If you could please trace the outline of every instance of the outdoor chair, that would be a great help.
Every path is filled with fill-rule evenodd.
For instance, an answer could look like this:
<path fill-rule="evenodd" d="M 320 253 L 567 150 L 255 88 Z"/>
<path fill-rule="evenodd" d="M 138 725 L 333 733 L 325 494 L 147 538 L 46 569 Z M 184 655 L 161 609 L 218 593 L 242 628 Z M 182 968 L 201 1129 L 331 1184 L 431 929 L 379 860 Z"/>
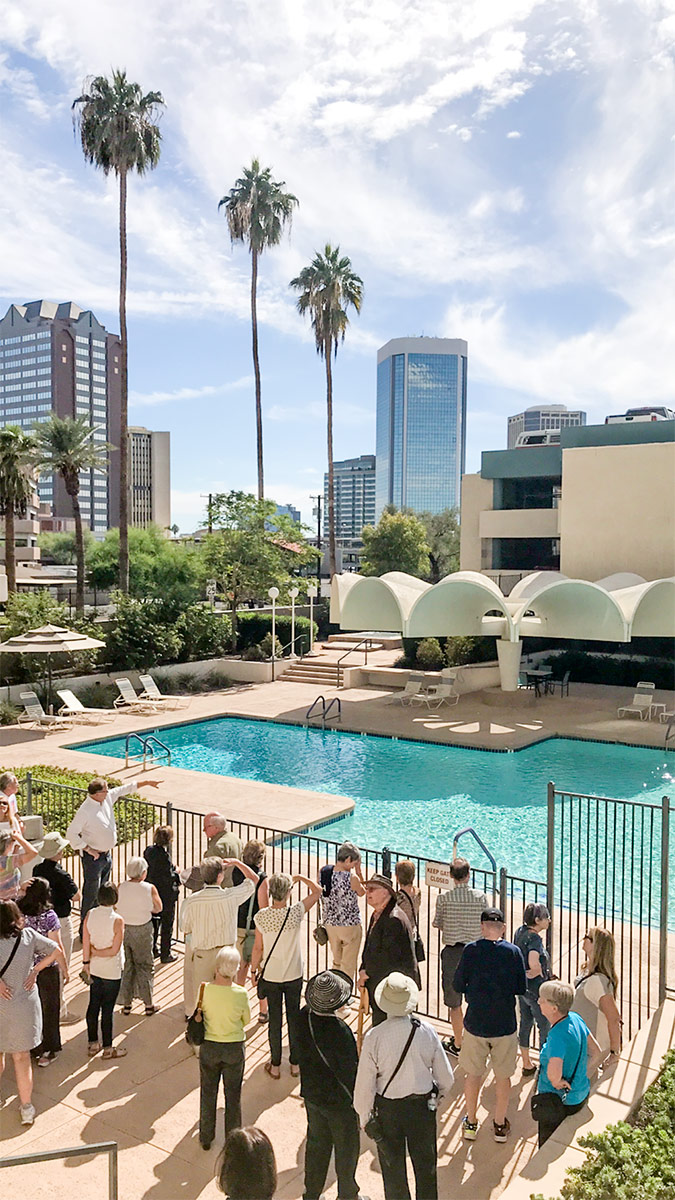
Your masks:
<path fill-rule="evenodd" d="M 57 694 L 63 700 L 63 705 L 59 710 L 60 715 L 84 724 L 99 724 L 113 720 L 116 714 L 114 709 L 97 708 L 84 706 L 79 699 L 70 689 L 57 689 Z"/>
<path fill-rule="evenodd" d="M 425 688 L 425 678 L 420 672 L 409 676 L 402 693 L 394 698 L 395 702 L 399 702 L 403 705 L 410 705 L 415 697 L 419 695 Z"/>
<path fill-rule="evenodd" d="M 628 714 L 634 714 L 639 716 L 641 720 L 649 717 L 650 711 L 652 704 L 652 694 L 645 692 L 636 692 L 630 705 L 620 707 L 617 711 L 617 717 L 620 718 Z"/>
<path fill-rule="evenodd" d="M 66 730 L 72 728 L 72 720 L 62 716 L 51 715 L 46 713 L 35 691 L 20 692 L 20 698 L 25 710 L 18 718 L 18 724 L 40 728 L 56 730 Z"/>
<path fill-rule="evenodd" d="M 561 680 L 552 680 L 546 683 L 546 690 L 549 690 L 554 695 L 556 690 L 559 686 L 561 698 L 565 695 L 569 696 L 569 690 L 570 672 L 568 669 Z"/>
<path fill-rule="evenodd" d="M 655 683 L 650 681 L 638 681 L 636 688 L 637 692 L 653 693 L 655 690 Z"/>
<path fill-rule="evenodd" d="M 139 675 L 139 680 L 143 690 L 140 694 L 140 698 L 156 702 L 165 708 L 170 709 L 186 708 L 190 702 L 190 698 L 173 695 L 166 695 L 161 693 L 156 683 L 151 675 Z"/>
<path fill-rule="evenodd" d="M 444 704 L 453 705 L 458 703 L 459 695 L 454 686 L 450 684 L 443 683 L 435 687 L 431 687 L 426 695 L 427 702 L 429 707 L 439 708 Z"/>
<path fill-rule="evenodd" d="M 144 714 L 155 714 L 162 708 L 161 704 L 139 697 L 136 693 L 129 679 L 124 677 L 114 680 L 120 693 L 113 703 L 115 710 L 124 709 L 133 713 Z"/>

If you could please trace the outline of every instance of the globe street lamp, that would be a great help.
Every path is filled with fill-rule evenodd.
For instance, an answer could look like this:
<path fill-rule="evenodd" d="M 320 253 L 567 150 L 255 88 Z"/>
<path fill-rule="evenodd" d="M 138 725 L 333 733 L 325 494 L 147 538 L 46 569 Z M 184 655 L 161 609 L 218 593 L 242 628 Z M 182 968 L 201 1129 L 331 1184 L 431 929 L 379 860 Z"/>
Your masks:
<path fill-rule="evenodd" d="M 295 586 L 289 589 L 289 595 L 291 599 L 291 656 L 295 655 L 295 602 L 300 590 L 297 586 Z"/>
<path fill-rule="evenodd" d="M 272 682 L 275 678 L 275 665 L 276 633 L 276 601 L 279 596 L 279 589 L 275 586 L 268 588 L 268 595 L 272 602 Z"/>
<path fill-rule="evenodd" d="M 314 584 L 309 584 L 307 588 L 307 593 L 309 598 L 310 612 L 310 654 L 312 653 L 314 636 L 313 631 L 313 606 L 314 600 L 318 594 L 318 587 Z"/>

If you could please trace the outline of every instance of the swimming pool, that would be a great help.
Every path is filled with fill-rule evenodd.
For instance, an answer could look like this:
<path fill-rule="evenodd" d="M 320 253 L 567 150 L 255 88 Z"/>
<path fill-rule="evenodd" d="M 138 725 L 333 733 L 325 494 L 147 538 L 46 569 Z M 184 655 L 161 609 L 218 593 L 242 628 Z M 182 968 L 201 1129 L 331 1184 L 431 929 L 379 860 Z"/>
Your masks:
<path fill-rule="evenodd" d="M 675 759 L 665 751 L 555 737 L 510 754 L 237 718 L 217 718 L 152 730 L 171 750 L 172 766 L 351 797 L 355 802 L 354 812 L 322 827 L 320 835 L 332 840 L 349 840 L 376 849 L 386 842 L 393 850 L 443 860 L 450 857 L 454 832 L 469 825 L 475 828 L 501 865 L 508 863 L 512 874 L 543 878 L 545 867 L 547 782 L 551 779 L 560 790 L 660 803 L 663 794 L 674 794 Z M 125 738 L 118 737 L 77 744 L 76 748 L 123 759 Z"/>

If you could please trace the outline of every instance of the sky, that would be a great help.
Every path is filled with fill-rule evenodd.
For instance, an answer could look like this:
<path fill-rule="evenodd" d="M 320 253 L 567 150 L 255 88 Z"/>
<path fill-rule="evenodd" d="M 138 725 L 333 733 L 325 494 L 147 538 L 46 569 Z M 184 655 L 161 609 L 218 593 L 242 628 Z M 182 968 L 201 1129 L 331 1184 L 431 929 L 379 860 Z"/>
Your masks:
<path fill-rule="evenodd" d="M 256 488 L 254 402 L 249 311 L 250 261 L 245 247 L 231 245 L 218 203 L 256 155 L 299 200 L 289 237 L 262 257 L 259 296 L 266 494 L 279 503 L 298 505 L 307 523 L 326 465 L 324 368 L 287 284 L 326 242 L 339 245 L 365 283 L 362 314 L 353 317 L 335 366 L 335 458 L 374 452 L 376 351 L 391 337 L 424 335 L 466 338 L 469 348 L 467 471 L 479 470 L 481 450 L 506 446 L 506 416 L 538 401 L 584 408 L 594 423 L 635 403 L 673 404 L 675 372 L 675 71 L 675 0 L 220 0 L 93 0 L 26 4 L 0 0 L 0 308 L 34 299 L 73 300 L 117 331 L 118 267 L 117 184 L 84 162 L 69 111 L 86 78 L 122 67 L 144 90 L 163 93 L 162 158 L 156 171 L 131 181 L 129 191 L 129 319 L 130 421 L 172 434 L 172 517 L 184 533 L 200 524 L 207 492 Z"/>

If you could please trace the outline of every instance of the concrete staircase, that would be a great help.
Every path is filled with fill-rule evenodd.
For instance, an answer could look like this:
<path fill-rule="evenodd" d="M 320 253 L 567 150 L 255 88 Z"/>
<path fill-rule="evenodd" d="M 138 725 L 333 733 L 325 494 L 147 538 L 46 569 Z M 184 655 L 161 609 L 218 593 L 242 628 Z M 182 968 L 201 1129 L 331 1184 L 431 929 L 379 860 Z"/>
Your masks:
<path fill-rule="evenodd" d="M 307 657 L 301 660 L 293 661 L 280 677 L 285 682 L 292 682 L 314 684 L 321 688 L 336 688 L 338 684 L 338 670 L 336 660 L 331 658 Z"/>

